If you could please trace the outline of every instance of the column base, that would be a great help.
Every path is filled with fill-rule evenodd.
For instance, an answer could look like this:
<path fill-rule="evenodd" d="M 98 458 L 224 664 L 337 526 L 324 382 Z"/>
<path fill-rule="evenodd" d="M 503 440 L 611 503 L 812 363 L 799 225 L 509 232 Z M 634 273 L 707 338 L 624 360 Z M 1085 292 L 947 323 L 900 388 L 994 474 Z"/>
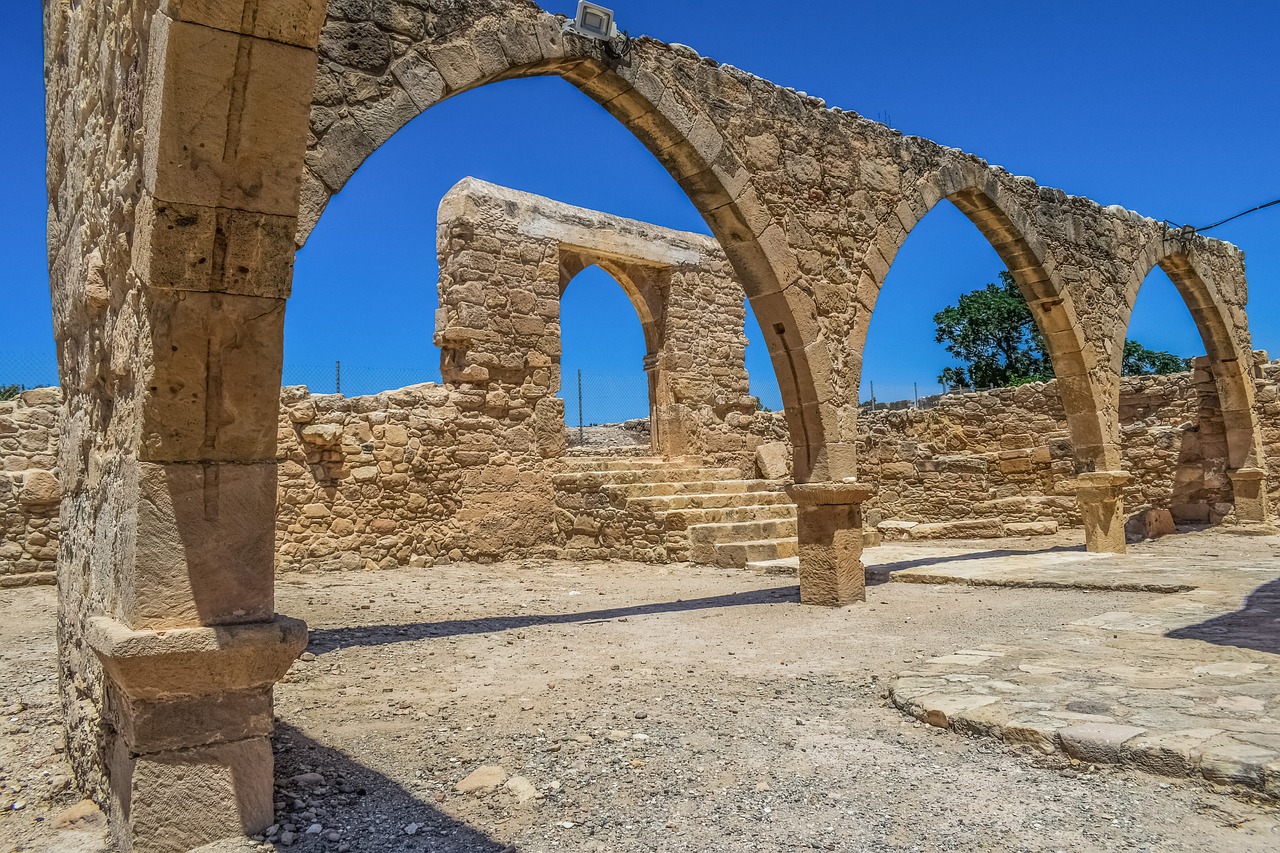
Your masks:
<path fill-rule="evenodd" d="M 1123 486 L 1132 478 L 1129 473 L 1122 471 L 1087 472 L 1078 476 L 1074 485 L 1085 530 L 1087 550 L 1091 552 L 1123 554 L 1127 551 L 1123 502 Z"/>
<path fill-rule="evenodd" d="M 1267 488 L 1266 472 L 1260 468 L 1242 468 L 1226 472 L 1232 483 L 1235 512 L 1237 520 L 1248 523 L 1264 523 L 1271 520 Z"/>
<path fill-rule="evenodd" d="M 85 638 L 102 663 L 107 676 L 108 775 L 114 802 L 106 804 L 120 848 L 133 853 L 177 853 L 228 837 L 258 833 L 270 825 L 273 815 L 272 688 L 307 644 L 307 628 L 302 621 L 278 616 L 273 622 L 211 628 L 136 631 L 110 618 L 89 619 Z"/>
<path fill-rule="evenodd" d="M 863 545 L 861 504 L 873 493 L 869 487 L 855 483 L 816 484 L 806 483 L 788 487 L 787 493 L 797 505 L 799 552 L 799 575 L 801 604 L 838 607 L 865 600 L 865 572 L 861 557 Z"/>

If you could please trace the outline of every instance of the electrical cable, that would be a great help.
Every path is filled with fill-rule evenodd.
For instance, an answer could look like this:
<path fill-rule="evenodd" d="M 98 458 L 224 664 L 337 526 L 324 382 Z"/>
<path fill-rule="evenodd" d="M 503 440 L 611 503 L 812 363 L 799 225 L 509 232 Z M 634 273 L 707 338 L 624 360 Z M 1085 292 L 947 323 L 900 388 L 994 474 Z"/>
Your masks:
<path fill-rule="evenodd" d="M 1280 205 L 1280 199 L 1276 199 L 1237 214 L 1205 227 L 1190 229 L 1195 233 L 1202 233 L 1228 223 L 1251 213 L 1265 209 L 1276 205 Z"/>

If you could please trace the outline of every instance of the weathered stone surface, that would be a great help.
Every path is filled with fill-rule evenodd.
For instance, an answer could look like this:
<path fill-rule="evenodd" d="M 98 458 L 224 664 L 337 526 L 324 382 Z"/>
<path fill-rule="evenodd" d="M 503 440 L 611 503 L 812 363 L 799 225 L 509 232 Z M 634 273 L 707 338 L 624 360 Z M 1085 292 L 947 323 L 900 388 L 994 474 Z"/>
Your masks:
<path fill-rule="evenodd" d="M 757 470 L 761 479 L 774 480 L 783 480 L 790 476 L 791 470 L 790 447 L 786 442 L 766 442 L 757 447 L 755 461 Z"/>

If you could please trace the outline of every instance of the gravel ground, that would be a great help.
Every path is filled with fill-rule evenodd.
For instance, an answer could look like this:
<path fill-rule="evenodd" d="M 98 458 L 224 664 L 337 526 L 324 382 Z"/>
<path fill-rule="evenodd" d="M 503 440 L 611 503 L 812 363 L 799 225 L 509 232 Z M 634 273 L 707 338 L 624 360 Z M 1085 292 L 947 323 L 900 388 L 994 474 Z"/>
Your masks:
<path fill-rule="evenodd" d="M 886 704 L 888 679 L 929 655 L 1049 630 L 1086 615 L 1137 607 L 1149 594 L 882 584 L 870 588 L 869 604 L 840 610 L 799 607 L 795 581 L 699 567 L 527 562 L 343 575 L 290 575 L 277 586 L 279 611 L 307 619 L 313 629 L 311 646 L 277 690 L 277 825 L 260 848 L 314 851 L 525 851 L 1245 851 L 1280 850 L 1280 817 L 1274 804 L 1249 802 L 1191 783 L 1073 764 L 1060 756 L 1022 754 L 909 721 Z M 58 749 L 53 632 L 54 592 L 48 588 L 7 591 L 0 605 L 0 675 L 8 704 L 0 768 L 0 850 L 106 851 L 92 816 L 71 821 L 59 812 L 75 802 Z"/>

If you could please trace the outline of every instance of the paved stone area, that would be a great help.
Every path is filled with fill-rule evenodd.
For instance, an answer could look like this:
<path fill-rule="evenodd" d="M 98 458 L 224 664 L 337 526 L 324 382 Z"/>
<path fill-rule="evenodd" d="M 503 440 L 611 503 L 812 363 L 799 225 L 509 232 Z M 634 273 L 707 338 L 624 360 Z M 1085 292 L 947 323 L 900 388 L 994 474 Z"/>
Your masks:
<path fill-rule="evenodd" d="M 1204 531 L 1138 544 L 1128 556 L 1093 556 L 1056 541 L 1035 552 L 1036 543 L 995 543 L 986 549 L 950 544 L 933 548 L 888 546 L 868 552 L 872 575 L 898 582 L 1077 589 L 1169 591 L 1136 606 L 1099 613 L 1087 612 L 1060 628 L 954 650 L 900 673 L 891 688 L 894 705 L 921 720 L 965 734 L 1032 746 L 1095 764 L 1125 764 L 1164 776 L 1191 777 L 1280 797 L 1280 536 L 1251 537 Z"/>

